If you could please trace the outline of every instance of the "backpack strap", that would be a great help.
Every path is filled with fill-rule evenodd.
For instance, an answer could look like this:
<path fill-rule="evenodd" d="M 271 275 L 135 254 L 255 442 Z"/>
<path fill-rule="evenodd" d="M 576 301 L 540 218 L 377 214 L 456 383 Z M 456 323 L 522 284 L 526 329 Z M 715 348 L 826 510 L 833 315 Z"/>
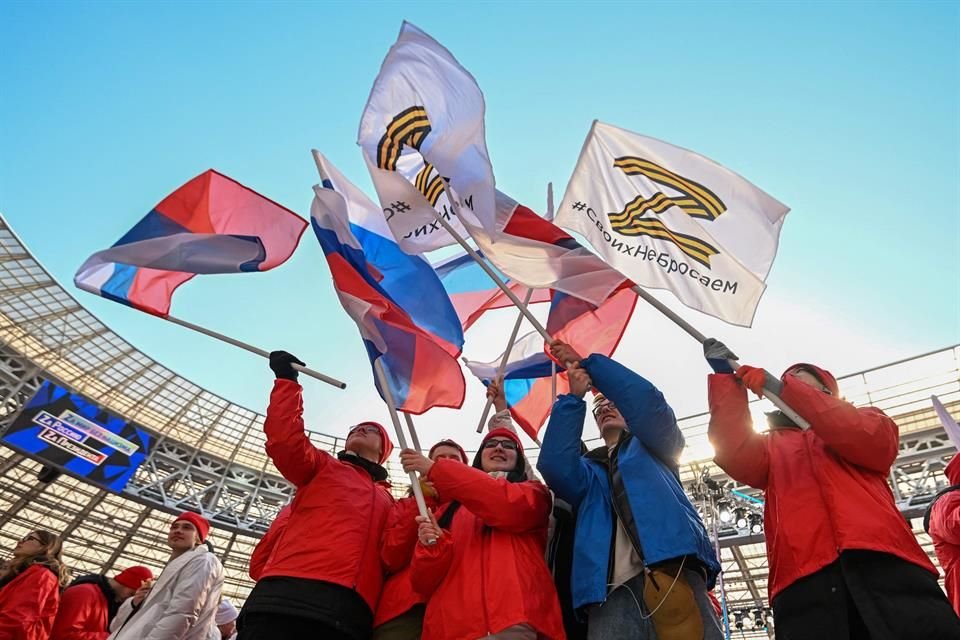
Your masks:
<path fill-rule="evenodd" d="M 929 534 L 930 519 L 933 507 L 937 500 L 943 496 L 954 491 L 960 490 L 960 484 L 956 484 L 948 487 L 938 492 L 932 499 L 924 513 L 923 520 L 923 527 L 925 532 Z"/>

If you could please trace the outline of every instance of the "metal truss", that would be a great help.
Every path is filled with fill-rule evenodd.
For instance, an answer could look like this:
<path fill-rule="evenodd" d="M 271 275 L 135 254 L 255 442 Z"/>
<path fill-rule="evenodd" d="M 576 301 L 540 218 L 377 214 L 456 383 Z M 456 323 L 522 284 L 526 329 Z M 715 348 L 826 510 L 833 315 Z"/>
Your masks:
<path fill-rule="evenodd" d="M 144 564 L 158 571 L 166 561 L 165 537 L 171 514 L 187 509 L 200 512 L 213 523 L 211 539 L 226 567 L 225 594 L 241 602 L 253 584 L 246 575 L 248 558 L 257 540 L 294 493 L 264 453 L 263 416 L 197 386 L 142 353 L 99 321 L 45 271 L 0 215 L 0 432 L 4 429 L 45 379 L 50 379 L 99 403 L 103 408 L 141 426 L 157 436 L 150 453 L 123 493 L 118 495 L 66 474 L 45 483 L 37 478 L 43 464 L 6 447 L 0 447 L 0 547 L 7 547 L 33 527 L 67 533 L 65 556 L 76 572 L 106 572 L 132 564 Z M 900 453 L 889 479 L 899 508 L 912 523 L 922 546 L 933 558 L 931 540 L 919 530 L 919 518 L 934 493 L 946 483 L 942 471 L 954 453 L 928 401 L 935 393 L 954 415 L 960 413 L 960 347 L 956 346 L 839 378 L 842 394 L 854 404 L 880 407 L 898 422 L 901 434 Z M 763 533 L 747 532 L 717 521 L 728 605 L 735 612 L 755 611 L 766 605 L 768 572 Z M 706 436 L 709 415 L 699 414 L 678 421 L 687 441 L 680 479 L 691 494 L 713 455 Z M 731 497 L 756 512 L 762 493 L 735 483 L 711 467 L 710 471 Z M 310 433 L 315 445 L 332 453 L 342 447 L 342 440 L 330 435 Z M 387 464 L 398 496 L 406 490 L 406 477 L 396 465 Z M 700 505 L 706 525 L 712 529 L 716 510 Z M 751 414 L 761 417 L 762 404 L 752 403 Z M 757 629 L 742 637 L 765 637 L 766 632 Z M 537 450 L 526 452 L 535 465 Z"/>

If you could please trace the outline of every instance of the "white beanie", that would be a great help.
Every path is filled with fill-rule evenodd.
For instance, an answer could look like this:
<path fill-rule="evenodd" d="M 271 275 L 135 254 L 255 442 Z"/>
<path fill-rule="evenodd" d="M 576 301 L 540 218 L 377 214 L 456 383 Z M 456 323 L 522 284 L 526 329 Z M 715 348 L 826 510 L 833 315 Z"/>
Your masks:
<path fill-rule="evenodd" d="M 215 617 L 215 624 L 220 625 L 227 624 L 234 621 L 238 618 L 239 613 L 233 604 L 228 599 L 224 598 L 219 605 Z"/>

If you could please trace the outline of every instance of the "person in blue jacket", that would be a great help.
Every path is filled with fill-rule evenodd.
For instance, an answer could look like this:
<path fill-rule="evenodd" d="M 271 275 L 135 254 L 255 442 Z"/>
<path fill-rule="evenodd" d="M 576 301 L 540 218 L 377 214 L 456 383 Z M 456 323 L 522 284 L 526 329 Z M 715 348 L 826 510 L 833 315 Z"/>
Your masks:
<path fill-rule="evenodd" d="M 543 440 L 537 468 L 556 495 L 571 504 L 577 513 L 571 586 L 574 607 L 587 617 L 588 639 L 715 640 L 724 636 L 706 592 L 713 586 L 720 567 L 701 520 L 679 482 L 678 460 L 685 443 L 673 412 L 658 389 L 647 380 L 613 360 L 595 353 L 584 359 L 569 345 L 556 340 L 551 347 L 552 356 L 567 367 L 571 393 L 557 397 Z M 581 440 L 586 409 L 584 395 L 593 386 L 596 390 L 593 413 L 605 445 L 581 455 Z"/>

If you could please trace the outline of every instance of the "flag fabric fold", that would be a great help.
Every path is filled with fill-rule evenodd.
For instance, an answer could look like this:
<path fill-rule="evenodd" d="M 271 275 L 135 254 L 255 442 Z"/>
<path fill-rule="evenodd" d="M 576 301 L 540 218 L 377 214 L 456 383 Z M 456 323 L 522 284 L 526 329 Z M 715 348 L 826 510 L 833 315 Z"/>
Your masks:
<path fill-rule="evenodd" d="M 300 216 L 232 179 L 211 169 L 187 182 L 165 198 L 110 248 L 93 254 L 77 271 L 74 282 L 81 289 L 161 317 L 168 315 L 174 290 L 195 275 L 265 271 L 280 265 L 292 255 L 307 224 Z"/>
<path fill-rule="evenodd" d="M 429 210 L 413 209 L 410 203 L 411 190 L 420 192 L 433 206 L 447 182 L 462 206 L 462 214 L 494 236 L 501 228 L 495 216 L 495 181 L 486 146 L 484 122 L 485 104 L 483 95 L 475 80 L 441 44 L 410 23 L 404 22 L 397 40 L 386 56 L 373 86 L 361 119 L 358 138 L 384 212 L 402 248 L 409 253 L 419 253 L 451 244 L 453 239 L 445 232 L 427 233 L 436 230 L 434 216 Z M 411 163 L 421 165 L 413 169 Z"/>
<path fill-rule="evenodd" d="M 581 234 L 605 261 L 641 286 L 671 290 L 685 305 L 739 326 L 750 326 L 776 253 L 781 227 L 789 208 L 735 173 L 694 152 L 596 121 L 591 129 L 556 216 L 557 225 Z"/>
<path fill-rule="evenodd" d="M 553 406 L 551 373 L 552 369 L 551 360 L 544 351 L 542 337 L 535 331 L 518 338 L 510 352 L 505 370 L 503 387 L 505 397 L 513 419 L 531 438 L 536 439 Z M 491 362 L 483 362 L 464 359 L 464 363 L 473 375 L 487 385 L 497 377 L 502 355 Z M 569 392 L 569 385 L 564 370 L 558 367 L 557 393 L 561 395 Z"/>
<path fill-rule="evenodd" d="M 323 157 L 318 160 L 324 179 L 322 186 L 317 186 L 311 213 L 312 225 L 329 265 L 335 289 L 344 309 L 357 324 L 371 362 L 381 360 L 397 409 L 419 415 L 433 407 L 461 407 L 465 391 L 465 381 L 457 359 L 463 346 L 463 332 L 458 317 L 437 275 L 424 259 L 404 253 L 392 239 L 380 209 Z M 383 392 L 375 375 L 378 391 Z"/>
<path fill-rule="evenodd" d="M 510 307 L 514 304 L 472 257 L 465 252 L 435 264 L 434 268 L 452 302 L 465 332 L 486 311 Z M 498 273 L 507 286 L 522 300 L 527 296 L 528 287 L 511 280 L 504 274 Z M 535 289 L 529 303 L 533 304 L 551 301 L 551 292 L 546 289 Z M 487 261 L 488 266 L 497 271 L 496 266 Z"/>

